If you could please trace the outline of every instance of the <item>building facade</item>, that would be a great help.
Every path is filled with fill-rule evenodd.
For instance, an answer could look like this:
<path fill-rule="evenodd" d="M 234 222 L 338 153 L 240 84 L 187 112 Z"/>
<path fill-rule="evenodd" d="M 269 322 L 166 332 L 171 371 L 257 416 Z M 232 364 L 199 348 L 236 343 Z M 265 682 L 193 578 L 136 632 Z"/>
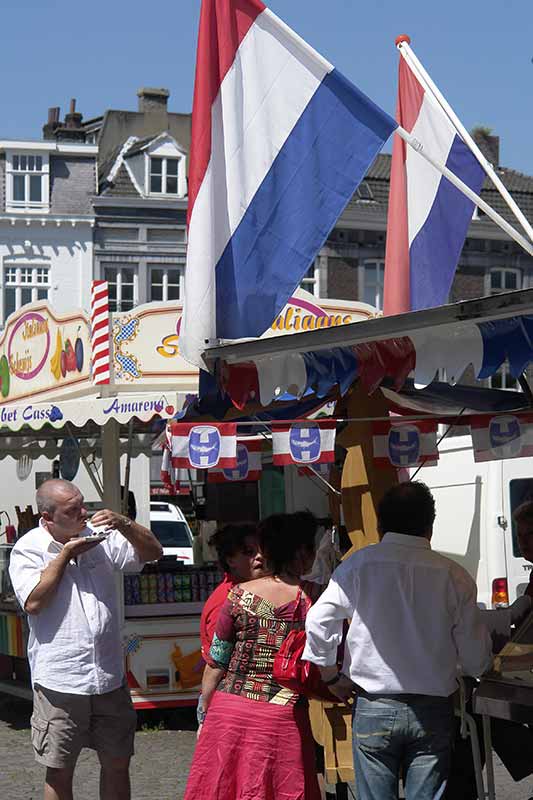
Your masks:
<path fill-rule="evenodd" d="M 57 137 L 53 140 L 34 141 L 22 140 L 0 140 L 0 327 L 11 313 L 27 303 L 46 299 L 59 310 L 89 306 L 90 283 L 93 267 L 93 238 L 94 216 L 91 199 L 96 190 L 97 147 L 78 139 Z M 66 128 L 69 123 L 68 114 L 64 123 L 57 122 L 57 128 Z"/>
<path fill-rule="evenodd" d="M 139 304 L 152 301 L 176 301 L 182 299 L 186 250 L 187 165 L 190 142 L 190 115 L 167 112 L 168 90 L 143 88 L 138 91 L 138 111 L 108 110 L 102 117 L 85 124 L 87 138 L 97 141 L 99 150 L 98 189 L 92 201 L 95 219 L 94 240 L 94 277 L 109 281 L 111 311 L 127 311 Z"/>

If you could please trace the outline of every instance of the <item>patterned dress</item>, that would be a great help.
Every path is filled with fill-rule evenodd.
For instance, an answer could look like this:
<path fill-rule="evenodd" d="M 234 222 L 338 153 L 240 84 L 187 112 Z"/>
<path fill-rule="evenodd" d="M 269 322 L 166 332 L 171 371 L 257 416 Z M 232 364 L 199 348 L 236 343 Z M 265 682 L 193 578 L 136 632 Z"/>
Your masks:
<path fill-rule="evenodd" d="M 309 722 L 307 700 L 274 682 L 273 675 L 274 658 L 289 631 L 304 628 L 306 614 L 311 602 L 308 595 L 309 584 L 299 588 L 296 600 L 276 607 L 270 602 L 241 586 L 232 589 L 221 609 L 208 659 L 210 666 L 225 669 L 225 674 L 211 702 L 195 752 L 184 800 L 282 800 L 319 800 L 320 794 L 316 775 L 315 750 Z"/>
<path fill-rule="evenodd" d="M 219 691 L 243 696 L 253 700 L 284 705 L 297 702 L 300 696 L 274 682 L 272 674 L 275 656 L 289 632 L 293 629 L 302 630 L 305 626 L 305 618 L 310 602 L 300 589 L 296 600 L 277 607 L 273 606 L 269 601 L 237 585 L 229 593 L 219 615 L 208 660 L 211 666 L 226 669 L 226 674 L 219 686 Z"/>

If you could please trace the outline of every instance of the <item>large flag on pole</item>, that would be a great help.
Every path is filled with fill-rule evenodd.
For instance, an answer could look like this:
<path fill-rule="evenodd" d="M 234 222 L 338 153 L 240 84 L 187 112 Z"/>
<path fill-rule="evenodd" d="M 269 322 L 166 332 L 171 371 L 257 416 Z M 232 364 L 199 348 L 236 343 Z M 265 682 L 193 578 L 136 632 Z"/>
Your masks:
<path fill-rule="evenodd" d="M 475 205 L 457 189 L 417 152 L 395 135 L 392 156 L 385 268 L 384 314 L 393 314 L 430 307 L 446 303 Z M 435 99 L 421 84 L 404 59 L 400 56 L 397 110 L 397 122 L 417 139 L 428 153 L 447 167 L 476 193 L 480 192 L 484 177 L 483 170 Z"/>
<path fill-rule="evenodd" d="M 259 336 L 268 328 L 308 270 L 325 239 L 396 123 L 258 0 L 202 0 L 194 97 L 189 181 L 188 240 L 184 314 L 179 350 L 193 363 L 201 364 L 200 355 L 208 341 Z"/>

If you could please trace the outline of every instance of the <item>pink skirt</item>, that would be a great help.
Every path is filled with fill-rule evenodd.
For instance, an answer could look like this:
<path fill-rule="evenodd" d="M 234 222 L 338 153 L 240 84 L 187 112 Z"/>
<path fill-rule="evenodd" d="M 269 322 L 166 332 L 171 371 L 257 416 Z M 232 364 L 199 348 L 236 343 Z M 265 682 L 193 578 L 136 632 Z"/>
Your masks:
<path fill-rule="evenodd" d="M 239 696 L 216 691 L 212 701 L 196 747 L 185 793 L 184 800 L 280 800 L 320 800 L 320 792 L 316 775 L 315 748 L 310 726 L 307 706 L 303 704 L 284 706 L 252 700 Z"/>

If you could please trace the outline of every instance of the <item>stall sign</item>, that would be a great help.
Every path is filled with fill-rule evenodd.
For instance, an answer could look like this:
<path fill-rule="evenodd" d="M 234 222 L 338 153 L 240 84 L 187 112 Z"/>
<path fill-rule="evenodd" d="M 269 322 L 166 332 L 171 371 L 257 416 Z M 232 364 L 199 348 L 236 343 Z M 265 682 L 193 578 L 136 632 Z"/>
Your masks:
<path fill-rule="evenodd" d="M 0 425 L 16 431 L 25 425 L 37 430 L 46 424 L 59 429 L 68 423 L 76 427 L 82 427 L 90 420 L 102 426 L 112 419 L 123 425 L 134 418 L 147 422 L 154 418 L 171 419 L 182 406 L 184 397 L 175 393 L 151 393 L 120 395 L 116 397 L 102 398 L 96 397 L 73 400 L 38 403 L 30 402 L 23 404 L 0 406 Z"/>
<path fill-rule="evenodd" d="M 197 388 L 198 371 L 180 355 L 179 342 L 182 314 L 182 304 L 173 303 L 152 303 L 136 308 L 130 312 L 114 315 L 113 322 L 114 375 L 116 384 L 160 384 L 171 383 L 184 390 L 193 391 Z M 319 300 L 299 288 L 262 338 L 337 326 L 368 319 L 376 315 L 375 309 L 367 304 L 348 301 L 330 300 Z"/>
<path fill-rule="evenodd" d="M 40 400 L 60 392 L 62 397 L 90 386 L 90 339 L 88 317 L 81 311 L 75 311 L 69 314 L 58 314 L 45 301 L 24 306 L 21 310 L 10 316 L 0 338 L 0 405 L 10 404 L 31 397 Z"/>

